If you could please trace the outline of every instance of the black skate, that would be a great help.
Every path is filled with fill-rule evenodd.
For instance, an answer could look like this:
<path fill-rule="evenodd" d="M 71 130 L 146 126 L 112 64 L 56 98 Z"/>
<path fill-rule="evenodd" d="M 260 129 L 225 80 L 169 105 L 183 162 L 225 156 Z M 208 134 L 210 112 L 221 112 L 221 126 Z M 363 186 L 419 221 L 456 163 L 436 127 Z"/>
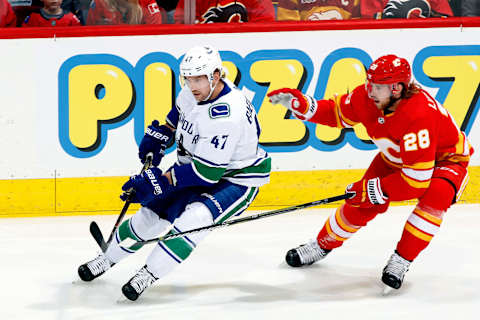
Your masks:
<path fill-rule="evenodd" d="M 318 244 L 317 240 L 313 239 L 306 244 L 304 244 L 296 248 L 289 250 L 286 255 L 286 260 L 287 264 L 293 267 L 299 267 L 312 264 L 317 261 L 322 260 L 331 250 L 322 249 Z"/>
<path fill-rule="evenodd" d="M 84 281 L 91 281 L 96 278 L 100 276 L 104 273 L 114 265 L 102 252 L 101 254 L 94 259 L 82 265 L 78 269 L 78 273 L 80 278 Z"/>
<path fill-rule="evenodd" d="M 395 289 L 399 289 L 402 285 L 405 274 L 409 269 L 411 262 L 407 260 L 402 257 L 395 251 L 390 258 L 386 266 L 384 267 L 382 277 L 382 282 L 389 287 Z M 385 291 L 389 292 L 388 287 Z"/>
<path fill-rule="evenodd" d="M 137 300 L 139 296 L 143 293 L 143 291 L 156 281 L 158 279 L 148 270 L 146 264 L 143 268 L 138 271 L 136 275 L 129 280 L 122 288 L 122 292 L 126 298 L 132 301 Z"/>

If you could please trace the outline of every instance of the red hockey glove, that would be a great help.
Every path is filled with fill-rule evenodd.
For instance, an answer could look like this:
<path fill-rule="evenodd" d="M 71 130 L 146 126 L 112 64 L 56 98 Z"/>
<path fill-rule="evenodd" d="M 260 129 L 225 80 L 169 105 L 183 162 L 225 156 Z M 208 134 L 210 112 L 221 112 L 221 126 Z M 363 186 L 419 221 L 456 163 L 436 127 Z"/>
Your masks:
<path fill-rule="evenodd" d="M 294 116 L 301 120 L 308 120 L 315 114 L 317 107 L 317 103 L 315 99 L 308 95 L 305 95 L 300 91 L 296 89 L 283 88 L 281 89 L 275 90 L 267 94 L 272 104 L 280 104 L 293 112 Z"/>
<path fill-rule="evenodd" d="M 354 196 L 349 199 L 346 199 L 346 203 L 355 206 L 363 208 L 369 208 L 375 205 L 380 205 L 384 204 L 388 201 L 388 197 L 382 191 L 380 183 L 380 179 L 378 177 L 367 180 L 363 179 L 357 182 L 351 184 L 346 188 L 345 193 L 354 193 Z"/>

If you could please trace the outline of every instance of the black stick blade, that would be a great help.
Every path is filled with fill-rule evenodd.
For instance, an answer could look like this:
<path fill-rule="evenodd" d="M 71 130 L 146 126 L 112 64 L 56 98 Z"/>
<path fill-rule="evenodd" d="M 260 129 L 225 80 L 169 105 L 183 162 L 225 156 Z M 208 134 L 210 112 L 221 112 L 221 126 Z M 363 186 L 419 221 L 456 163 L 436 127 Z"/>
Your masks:
<path fill-rule="evenodd" d="M 95 240 L 103 252 L 105 252 L 107 249 L 107 245 L 106 243 L 99 227 L 95 221 L 92 221 L 90 224 L 90 232 L 92 236 Z"/>

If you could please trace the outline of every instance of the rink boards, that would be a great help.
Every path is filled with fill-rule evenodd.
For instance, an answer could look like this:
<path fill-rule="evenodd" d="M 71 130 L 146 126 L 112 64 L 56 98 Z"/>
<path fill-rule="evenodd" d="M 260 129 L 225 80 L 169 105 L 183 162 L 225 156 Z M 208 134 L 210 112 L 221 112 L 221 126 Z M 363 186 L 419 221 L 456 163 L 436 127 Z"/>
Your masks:
<path fill-rule="evenodd" d="M 414 79 L 448 109 L 460 128 L 466 132 L 474 148 L 480 150 L 480 127 L 478 119 L 480 67 L 480 23 L 467 19 L 438 19 L 427 26 L 421 22 L 366 22 L 310 24 L 286 24 L 227 26 L 161 27 L 57 29 L 58 33 L 43 29 L 32 30 L 0 31 L 0 40 L 5 58 L 0 62 L 3 78 L 0 129 L 2 155 L 0 159 L 0 216 L 65 215 L 100 213 L 117 213 L 122 204 L 118 198 L 120 187 L 127 177 L 138 172 L 140 165 L 136 153 L 146 126 L 154 119 L 164 118 L 180 88 L 177 71 L 183 53 L 193 45 L 214 44 L 221 53 L 227 77 L 236 83 L 251 100 L 256 109 L 262 129 L 260 141 L 272 158 L 272 182 L 263 188 L 253 205 L 254 209 L 276 208 L 315 200 L 342 193 L 347 184 L 359 178 L 377 152 L 362 126 L 343 131 L 292 119 L 283 107 L 271 105 L 266 97 L 266 92 L 283 87 L 295 87 L 320 99 L 350 91 L 365 80 L 365 68 L 378 56 L 392 52 L 411 61 Z M 461 202 L 480 203 L 480 153 L 476 152 L 471 160 L 470 181 Z M 172 147 L 162 165 L 163 170 L 173 163 L 176 152 Z"/>

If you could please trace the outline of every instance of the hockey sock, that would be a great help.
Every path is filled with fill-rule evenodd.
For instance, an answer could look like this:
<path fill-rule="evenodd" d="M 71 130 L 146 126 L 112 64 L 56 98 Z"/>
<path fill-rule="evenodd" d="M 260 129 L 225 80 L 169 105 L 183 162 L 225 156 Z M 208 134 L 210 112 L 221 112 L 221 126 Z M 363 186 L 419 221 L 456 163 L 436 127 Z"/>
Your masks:
<path fill-rule="evenodd" d="M 148 268 L 156 278 L 160 278 L 172 271 L 177 266 L 189 257 L 195 247 L 195 243 L 189 242 L 187 238 L 183 237 L 160 242 L 156 246 L 147 259 L 147 266 Z"/>
<path fill-rule="evenodd" d="M 144 245 L 140 244 L 134 244 L 128 247 L 124 247 L 119 244 L 128 238 L 135 242 L 142 240 L 136 236 L 131 227 L 131 219 L 128 219 L 121 224 L 114 236 L 114 238 L 105 253 L 106 255 L 112 262 L 117 263 L 124 258 L 140 249 Z"/>
<path fill-rule="evenodd" d="M 359 230 L 361 226 L 355 225 L 349 222 L 345 216 L 345 207 L 351 207 L 344 204 L 338 208 L 335 213 L 331 215 L 318 235 L 317 240 L 321 248 L 330 250 L 338 247 L 342 245 L 344 241 L 351 237 L 355 233 Z"/>
<path fill-rule="evenodd" d="M 440 227 L 444 211 L 427 207 L 423 207 L 417 206 L 409 217 L 405 225 L 400 241 L 398 242 L 396 250 L 405 259 L 412 261 L 417 257 L 420 252 L 426 248 Z"/>

